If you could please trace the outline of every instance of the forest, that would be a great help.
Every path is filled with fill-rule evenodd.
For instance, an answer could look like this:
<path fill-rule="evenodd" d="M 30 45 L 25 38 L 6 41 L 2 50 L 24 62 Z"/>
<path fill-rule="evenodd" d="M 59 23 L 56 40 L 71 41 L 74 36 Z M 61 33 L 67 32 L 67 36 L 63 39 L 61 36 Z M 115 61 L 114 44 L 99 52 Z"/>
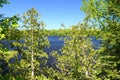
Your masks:
<path fill-rule="evenodd" d="M 118 0 L 82 0 L 82 5 L 80 8 L 85 14 L 84 20 L 81 22 L 75 25 L 70 25 L 72 26 L 68 29 L 65 28 L 63 22 L 61 25 L 62 28 L 58 30 L 49 30 L 45 29 L 46 24 L 41 19 L 40 13 L 34 8 L 32 8 L 25 12 L 22 16 L 22 17 L 15 15 L 11 17 L 4 17 L 4 13 L 0 13 L 0 80 L 120 80 L 120 1 Z M 59 53 L 56 51 L 51 51 L 49 54 L 44 51 L 44 48 L 50 46 L 48 39 L 48 36 L 58 36 L 60 37 L 65 36 L 64 40 L 64 44 Z M 101 47 L 96 49 L 96 47 L 90 39 L 94 36 L 96 39 L 101 41 L 100 46 Z M 0 9 L 4 7 L 4 5 L 7 5 L 12 4 L 7 0 L 0 0 Z M 51 55 L 55 60 L 55 61 L 52 66 L 47 65 L 47 61 L 49 60 L 49 55 Z"/>

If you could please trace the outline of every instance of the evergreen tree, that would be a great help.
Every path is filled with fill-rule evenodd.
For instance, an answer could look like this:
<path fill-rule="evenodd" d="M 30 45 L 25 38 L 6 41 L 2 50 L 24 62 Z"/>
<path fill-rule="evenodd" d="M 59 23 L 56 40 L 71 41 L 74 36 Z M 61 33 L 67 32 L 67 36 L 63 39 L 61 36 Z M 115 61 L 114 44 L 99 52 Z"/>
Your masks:
<path fill-rule="evenodd" d="M 100 36 L 102 41 L 101 48 L 99 51 L 100 58 L 99 56 L 99 58 L 101 62 L 100 68 L 98 70 L 97 76 L 101 78 L 102 79 L 107 79 L 116 80 L 120 79 L 120 67 L 119 69 L 120 63 L 120 33 L 119 35 L 120 31 L 120 1 L 118 0 L 83 0 L 83 6 L 80 8 L 86 13 L 86 17 L 85 21 L 87 21 L 89 25 L 92 24 L 91 26 L 92 26 L 97 29 L 99 28 L 100 30 Z"/>
<path fill-rule="evenodd" d="M 61 71 L 63 75 L 60 75 L 64 78 L 63 79 L 69 80 L 67 79 L 72 80 L 81 80 L 86 79 L 84 80 L 88 79 L 91 80 L 96 79 L 98 78 L 94 75 L 96 68 L 96 61 L 95 61 L 97 56 L 96 51 L 97 50 L 94 50 L 92 46 L 93 46 L 92 42 L 91 41 L 91 37 L 90 32 L 91 34 L 90 30 L 91 31 L 89 27 L 84 23 L 76 25 L 74 25 L 72 27 L 71 32 L 68 38 L 66 38 L 64 47 L 62 48 L 61 52 L 61 56 L 58 57 L 58 65 L 61 70 Z"/>
<path fill-rule="evenodd" d="M 40 18 L 40 16 L 38 12 L 33 8 L 29 10 L 23 14 L 23 19 L 22 17 L 23 24 L 24 30 L 25 28 L 25 33 L 23 34 L 22 39 L 26 40 L 25 41 L 24 46 L 27 48 L 24 50 L 23 51 L 21 63 L 23 65 L 21 65 L 25 72 L 24 74 L 28 74 L 25 77 L 27 78 L 28 76 L 28 79 L 34 80 L 38 77 L 37 76 L 41 74 L 40 65 L 41 64 L 40 62 L 41 57 L 43 57 L 47 58 L 47 54 L 43 51 L 45 46 L 48 45 L 47 36 L 45 35 L 44 28 L 45 25 L 44 22 L 39 20 Z M 46 64 L 45 63 L 46 61 L 47 60 L 42 60 L 45 61 L 41 63 L 43 63 L 45 64 L 43 64 L 42 65 Z M 30 75 L 31 73 L 31 77 Z"/>

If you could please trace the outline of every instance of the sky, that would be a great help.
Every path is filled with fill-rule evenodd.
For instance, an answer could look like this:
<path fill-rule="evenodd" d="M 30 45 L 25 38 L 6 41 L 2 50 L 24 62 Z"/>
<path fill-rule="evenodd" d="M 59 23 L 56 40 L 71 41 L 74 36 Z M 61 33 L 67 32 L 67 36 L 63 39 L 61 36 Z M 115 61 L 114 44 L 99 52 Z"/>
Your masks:
<path fill-rule="evenodd" d="M 78 24 L 77 23 L 82 21 L 85 15 L 80 9 L 80 6 L 82 6 L 82 0 L 7 0 L 11 3 L 10 4 L 4 5 L 3 8 L 0 8 L 0 13 L 5 14 L 4 16 L 10 16 L 8 17 L 18 14 L 21 16 L 23 13 L 32 8 L 35 8 L 41 15 L 41 20 L 43 20 L 44 21 L 46 25 L 46 29 L 57 29 L 61 28 L 60 24 L 63 23 L 64 23 L 64 24 L 66 28 L 70 28 L 71 24 L 72 25 Z"/>

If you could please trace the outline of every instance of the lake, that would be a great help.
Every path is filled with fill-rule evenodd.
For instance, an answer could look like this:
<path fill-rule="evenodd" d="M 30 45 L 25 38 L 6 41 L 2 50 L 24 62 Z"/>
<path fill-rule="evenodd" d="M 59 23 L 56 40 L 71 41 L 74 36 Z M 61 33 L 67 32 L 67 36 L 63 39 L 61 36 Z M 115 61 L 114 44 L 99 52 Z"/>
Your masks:
<path fill-rule="evenodd" d="M 48 36 L 48 40 L 50 44 L 50 47 L 45 47 L 44 51 L 47 53 L 49 53 L 53 51 L 58 51 L 60 54 L 60 49 L 62 48 L 64 44 L 64 42 L 63 38 L 64 38 L 63 36 L 61 40 L 61 37 L 57 36 Z M 94 46 L 96 46 L 93 48 L 97 49 L 101 47 L 100 46 L 101 41 L 96 39 L 95 37 L 92 37 L 92 40 L 90 41 L 92 41 Z M 16 50 L 17 48 L 18 47 L 14 47 L 10 45 L 7 41 L 3 40 L 4 41 L 0 41 L 0 44 L 4 44 L 4 46 L 5 46 L 10 50 Z M 20 43 L 24 43 L 24 40 L 20 40 Z"/>
<path fill-rule="evenodd" d="M 59 39 L 62 37 L 56 36 L 50 36 L 49 35 L 48 40 L 50 44 L 50 47 L 49 48 L 45 48 L 44 51 L 48 53 L 53 52 L 51 51 L 56 51 L 60 52 L 60 50 L 63 46 L 64 44 L 64 40 L 62 39 L 63 40 Z M 96 39 L 95 37 L 90 37 L 93 39 L 91 40 L 93 43 L 94 49 L 99 49 L 100 47 L 100 45 L 101 41 Z M 62 38 L 64 38 L 63 36 Z"/>

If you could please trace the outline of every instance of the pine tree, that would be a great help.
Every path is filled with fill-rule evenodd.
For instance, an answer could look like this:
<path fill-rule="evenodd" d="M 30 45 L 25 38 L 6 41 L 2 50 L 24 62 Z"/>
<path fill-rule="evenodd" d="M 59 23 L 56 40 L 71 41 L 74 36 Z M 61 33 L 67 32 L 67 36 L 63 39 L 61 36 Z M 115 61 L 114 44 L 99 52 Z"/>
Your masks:
<path fill-rule="evenodd" d="M 31 78 L 29 79 L 34 80 L 35 80 L 39 73 L 39 75 L 41 74 L 40 65 L 40 58 L 42 57 L 46 57 L 47 59 L 47 55 L 44 51 L 43 53 L 43 50 L 46 45 L 48 45 L 47 36 L 45 35 L 44 28 L 45 25 L 43 21 L 39 21 L 40 17 L 39 13 L 33 8 L 29 10 L 23 14 L 23 20 L 22 18 L 23 23 L 23 26 L 25 30 L 25 34 L 24 32 L 22 39 L 26 40 L 25 41 L 24 46 L 28 49 L 24 50 L 23 51 L 22 57 L 23 57 L 21 61 L 22 67 L 25 68 L 24 70 L 29 72 L 24 72 L 29 75 L 25 77 L 30 77 L 29 73 L 30 75 L 31 73 Z"/>
<path fill-rule="evenodd" d="M 84 23 L 76 25 L 74 25 L 72 27 L 71 32 L 68 38 L 66 38 L 64 47 L 62 48 L 61 52 L 61 56 L 58 57 L 58 65 L 61 70 L 63 79 L 76 80 L 90 79 L 89 80 L 97 79 L 95 75 L 94 76 L 94 72 L 96 68 L 96 61 L 95 61 L 97 56 L 96 54 L 96 50 L 94 50 L 92 46 L 93 46 L 92 41 L 91 43 L 90 28 Z"/>
<path fill-rule="evenodd" d="M 88 24 L 100 30 L 100 36 L 102 41 L 101 48 L 99 51 L 100 58 L 99 56 L 99 58 L 101 63 L 100 67 L 102 67 L 98 69 L 98 71 L 97 76 L 101 78 L 102 79 L 109 79 L 113 80 L 120 79 L 120 68 L 117 66 L 120 66 L 120 48 L 119 50 L 120 46 L 120 34 L 119 36 L 120 30 L 120 1 L 118 0 L 88 0 L 90 1 L 83 0 L 83 5 L 81 9 L 86 13 L 86 21 L 88 21 Z"/>

